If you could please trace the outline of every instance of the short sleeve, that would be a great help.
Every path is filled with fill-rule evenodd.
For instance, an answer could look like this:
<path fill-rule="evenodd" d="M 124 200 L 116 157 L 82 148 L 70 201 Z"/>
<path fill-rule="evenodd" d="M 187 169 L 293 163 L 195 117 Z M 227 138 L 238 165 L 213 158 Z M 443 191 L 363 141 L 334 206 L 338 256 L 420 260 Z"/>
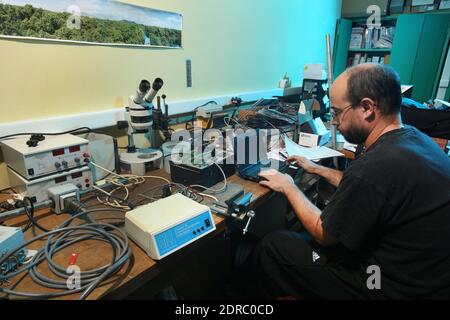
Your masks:
<path fill-rule="evenodd" d="M 381 220 L 388 205 L 385 195 L 374 186 L 363 179 L 352 175 L 345 175 L 336 192 L 328 205 L 323 211 L 321 217 L 323 228 L 344 246 L 353 251 L 358 252 L 362 252 L 370 237 L 380 232 Z"/>

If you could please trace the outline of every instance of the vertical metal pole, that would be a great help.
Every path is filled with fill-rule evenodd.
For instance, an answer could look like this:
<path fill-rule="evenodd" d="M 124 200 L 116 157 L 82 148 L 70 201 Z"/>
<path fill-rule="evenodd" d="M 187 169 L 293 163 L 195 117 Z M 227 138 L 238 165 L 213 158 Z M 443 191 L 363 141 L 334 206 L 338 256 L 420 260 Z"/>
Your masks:
<path fill-rule="evenodd" d="M 333 71 L 332 60 L 331 43 L 331 39 L 330 34 L 327 34 L 326 37 L 327 54 L 328 74 L 328 96 L 330 99 L 330 90 L 333 83 Z M 331 132 L 332 144 L 332 148 L 336 150 L 337 148 L 337 137 L 336 126 L 332 125 L 330 127 Z M 338 169 L 338 158 L 334 158 L 333 161 L 336 168 Z"/>

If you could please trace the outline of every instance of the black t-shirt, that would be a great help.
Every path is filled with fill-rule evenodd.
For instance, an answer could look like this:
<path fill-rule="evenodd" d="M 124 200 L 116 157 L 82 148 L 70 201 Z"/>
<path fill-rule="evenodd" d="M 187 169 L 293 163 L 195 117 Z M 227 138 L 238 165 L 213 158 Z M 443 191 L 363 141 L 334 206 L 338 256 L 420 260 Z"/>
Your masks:
<path fill-rule="evenodd" d="M 334 196 L 322 214 L 323 228 L 362 261 L 360 275 L 371 276 L 366 273 L 366 266 L 375 265 L 381 269 L 381 291 L 383 297 L 400 299 L 409 298 L 431 298 L 450 293 L 450 160 L 434 141 L 413 127 L 408 126 L 383 135 L 360 157 L 349 166 Z"/>

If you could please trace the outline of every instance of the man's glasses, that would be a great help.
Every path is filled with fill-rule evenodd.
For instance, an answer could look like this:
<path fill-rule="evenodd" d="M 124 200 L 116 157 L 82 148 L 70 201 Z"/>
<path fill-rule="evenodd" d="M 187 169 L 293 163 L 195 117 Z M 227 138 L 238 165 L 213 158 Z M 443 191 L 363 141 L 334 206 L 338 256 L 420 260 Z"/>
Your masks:
<path fill-rule="evenodd" d="M 331 108 L 330 106 L 330 113 L 334 119 L 339 119 L 348 109 L 353 107 L 353 105 L 348 105 L 348 106 L 342 109 L 337 108 L 332 106 Z"/>

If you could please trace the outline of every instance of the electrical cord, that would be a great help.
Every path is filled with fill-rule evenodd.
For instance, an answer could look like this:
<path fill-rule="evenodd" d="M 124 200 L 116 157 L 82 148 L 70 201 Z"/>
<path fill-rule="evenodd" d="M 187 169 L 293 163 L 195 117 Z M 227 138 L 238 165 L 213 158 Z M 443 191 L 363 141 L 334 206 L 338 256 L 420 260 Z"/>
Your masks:
<path fill-rule="evenodd" d="M 53 133 L 22 133 L 12 134 L 0 137 L 0 140 L 2 140 L 18 136 L 29 135 L 33 135 L 37 134 L 51 136 L 60 135 L 78 132 L 81 133 L 88 132 L 92 132 L 92 129 L 88 127 L 81 127 L 79 128 L 63 132 Z"/>
<path fill-rule="evenodd" d="M 11 295 L 31 298 L 36 299 L 44 299 L 63 296 L 81 292 L 79 299 L 82 300 L 86 299 L 99 284 L 119 271 L 122 267 L 129 259 L 132 254 L 126 234 L 115 225 L 103 223 L 89 223 L 80 225 L 70 226 L 73 220 L 89 213 L 104 212 L 106 209 L 95 209 L 82 212 L 71 217 L 64 222 L 54 230 L 37 236 L 12 250 L 0 258 L 0 266 L 9 258 L 32 243 L 42 239 L 47 238 L 45 245 L 37 253 L 27 265 L 20 269 L 6 274 L 0 274 L 0 282 L 4 282 L 24 272 L 28 271 L 33 281 L 42 286 L 49 288 L 62 290 L 63 291 L 43 294 L 26 292 L 21 292 L 6 288 L 0 286 L 0 292 Z M 56 254 L 62 250 L 77 243 L 88 240 L 102 241 L 111 245 L 112 253 L 112 258 L 110 262 L 100 267 L 85 271 L 80 272 L 80 286 L 72 289 L 68 288 L 68 283 L 73 275 L 69 274 L 67 269 L 55 263 L 53 259 Z M 50 278 L 42 274 L 37 267 L 44 261 L 46 261 L 50 270 L 58 279 Z M 108 209 L 108 211 L 123 212 L 123 209 Z"/>
<path fill-rule="evenodd" d="M 154 176 L 142 176 L 127 174 L 118 174 L 110 170 L 99 165 L 92 161 L 88 162 L 94 166 L 112 175 L 112 177 L 105 179 L 105 182 L 110 184 L 116 186 L 112 191 L 108 192 L 104 190 L 98 186 L 94 186 L 95 189 L 105 194 L 105 198 L 103 199 L 97 196 L 97 201 L 103 205 L 107 205 L 114 208 L 124 209 L 128 210 L 132 208 L 129 204 L 128 200 L 130 195 L 129 188 L 136 185 L 142 184 L 148 179 L 155 179 L 162 180 L 168 184 L 172 183 L 169 180 L 162 177 Z M 125 196 L 123 198 L 118 198 L 112 195 L 122 190 L 126 191 L 125 192 Z M 112 201 L 111 198 L 115 198 Z M 122 204 L 126 202 L 126 205 Z"/>
<path fill-rule="evenodd" d="M 237 125 L 248 128 L 248 127 L 242 124 L 233 117 L 224 117 L 224 121 L 225 125 L 229 127 L 231 123 L 231 121 L 235 122 Z M 228 118 L 228 122 L 226 121 Z"/>
<path fill-rule="evenodd" d="M 219 201 L 218 198 L 215 197 L 211 195 L 203 193 L 197 193 L 202 196 L 207 197 L 217 202 Z"/>
<path fill-rule="evenodd" d="M 192 127 L 191 129 L 194 127 L 194 123 L 196 115 L 196 112 L 199 108 L 204 107 L 210 104 L 218 105 L 219 104 L 215 101 L 211 100 L 199 106 L 194 108 L 193 110 L 193 114 L 191 119 Z M 188 127 L 188 124 L 189 122 L 186 122 L 185 128 L 187 129 L 185 130 L 190 130 Z"/>
<path fill-rule="evenodd" d="M 23 207 L 28 218 L 28 223 L 26 227 L 25 227 L 23 231 L 26 231 L 34 225 L 35 226 L 39 229 L 44 232 L 48 232 L 51 231 L 41 226 L 34 218 L 34 205 L 32 200 L 28 197 L 24 197 L 23 202 Z M 28 209 L 28 205 L 29 203 L 29 207 Z"/>
<path fill-rule="evenodd" d="M 171 195 L 174 194 L 179 193 L 195 201 L 199 202 L 203 201 L 204 196 L 199 193 L 193 189 L 182 184 L 178 183 L 169 183 L 171 184 L 166 184 L 153 187 L 139 194 L 140 196 L 153 202 Z M 156 193 L 160 190 L 160 194 Z M 200 195 L 201 199 L 198 199 Z M 139 203 L 143 201 L 137 202 Z"/>

